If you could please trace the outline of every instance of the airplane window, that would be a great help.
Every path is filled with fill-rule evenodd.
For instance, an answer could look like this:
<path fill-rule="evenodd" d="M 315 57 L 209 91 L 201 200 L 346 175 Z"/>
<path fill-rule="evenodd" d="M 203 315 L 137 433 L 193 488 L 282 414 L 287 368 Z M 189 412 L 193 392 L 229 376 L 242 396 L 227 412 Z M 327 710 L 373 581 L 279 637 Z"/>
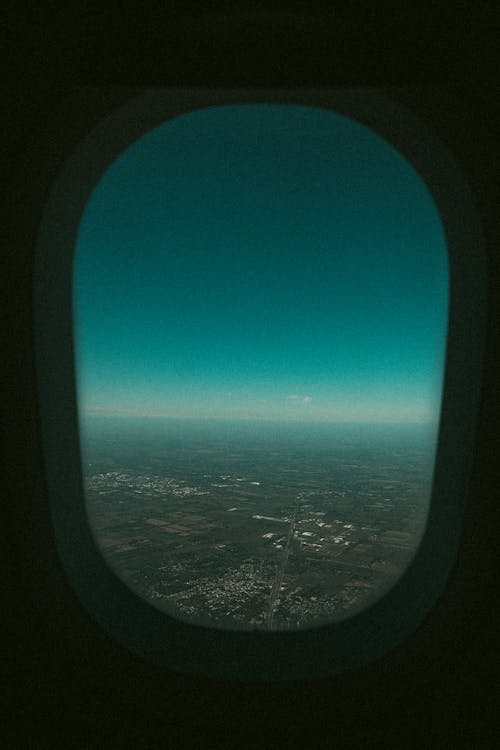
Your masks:
<path fill-rule="evenodd" d="M 448 248 L 439 212 L 422 177 L 398 149 L 361 122 L 327 109 L 269 102 L 204 107 L 164 121 L 131 143 L 110 165 L 93 189 L 79 224 L 73 268 L 74 338 L 79 424 L 86 509 L 93 537 L 106 563 L 129 588 L 158 609 L 189 623 L 229 630 L 293 631 L 347 619 L 383 597 L 405 573 L 418 548 L 427 523 L 440 418 L 448 322 Z"/>

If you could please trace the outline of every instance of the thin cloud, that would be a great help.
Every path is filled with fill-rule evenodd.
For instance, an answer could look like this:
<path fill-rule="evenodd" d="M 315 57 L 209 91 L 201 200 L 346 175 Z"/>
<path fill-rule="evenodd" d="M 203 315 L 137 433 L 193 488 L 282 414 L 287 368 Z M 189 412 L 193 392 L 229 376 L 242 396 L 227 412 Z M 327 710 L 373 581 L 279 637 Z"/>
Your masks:
<path fill-rule="evenodd" d="M 287 400 L 298 401 L 302 403 L 308 403 L 312 402 L 313 398 L 311 398 L 313 397 L 308 395 L 304 396 L 297 394 L 292 394 L 287 396 Z"/>

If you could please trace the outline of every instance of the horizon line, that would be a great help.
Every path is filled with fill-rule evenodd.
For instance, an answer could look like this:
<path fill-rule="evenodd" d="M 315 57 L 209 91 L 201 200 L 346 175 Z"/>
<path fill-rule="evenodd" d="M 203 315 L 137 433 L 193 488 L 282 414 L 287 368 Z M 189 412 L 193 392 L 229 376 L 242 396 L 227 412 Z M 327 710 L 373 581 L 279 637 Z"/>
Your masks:
<path fill-rule="evenodd" d="M 215 415 L 206 416 L 151 414 L 135 414 L 88 412 L 81 412 L 79 416 L 85 418 L 94 418 L 141 419 L 152 420 L 163 419 L 167 420 L 206 421 L 258 422 L 285 422 L 305 424 L 370 424 L 377 425 L 381 424 L 404 425 L 427 426 L 437 426 L 440 419 L 432 420 L 407 420 L 385 419 L 381 420 L 367 419 L 304 419 L 289 417 L 257 417 L 213 416 Z"/>

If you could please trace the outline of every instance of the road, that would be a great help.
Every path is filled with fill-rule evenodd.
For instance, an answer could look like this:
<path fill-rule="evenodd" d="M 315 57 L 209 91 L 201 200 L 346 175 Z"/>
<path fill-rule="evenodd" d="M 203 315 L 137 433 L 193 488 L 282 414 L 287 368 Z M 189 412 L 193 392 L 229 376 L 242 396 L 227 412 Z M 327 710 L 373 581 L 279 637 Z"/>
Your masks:
<path fill-rule="evenodd" d="M 281 563 L 277 568 L 276 577 L 271 591 L 268 610 L 266 618 L 268 630 L 273 630 L 274 617 L 284 575 L 287 566 L 290 550 L 291 542 L 293 538 L 298 510 L 300 495 L 296 500 L 292 519 L 291 517 L 287 541 L 285 546 Z"/>

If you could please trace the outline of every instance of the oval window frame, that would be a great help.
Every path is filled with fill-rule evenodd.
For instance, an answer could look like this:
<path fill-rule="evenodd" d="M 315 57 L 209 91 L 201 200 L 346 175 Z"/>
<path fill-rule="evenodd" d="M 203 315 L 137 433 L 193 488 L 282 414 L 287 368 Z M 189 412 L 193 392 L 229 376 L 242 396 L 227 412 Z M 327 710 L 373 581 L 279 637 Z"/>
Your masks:
<path fill-rule="evenodd" d="M 120 93 L 118 106 L 107 116 L 97 118 L 66 160 L 52 184 L 39 227 L 35 257 L 34 300 L 36 366 L 41 425 L 51 513 L 57 549 L 68 581 L 86 610 L 106 632 L 136 654 L 161 665 L 196 676 L 257 681 L 329 677 L 374 661 L 411 635 L 443 594 L 458 550 L 480 402 L 480 388 L 484 354 L 486 310 L 486 270 L 481 223 L 468 185 L 449 151 L 433 131 L 395 97 L 374 89 L 200 90 L 152 89 Z M 80 219 L 91 191 L 112 162 L 127 146 L 156 125 L 184 113 L 209 106 L 265 102 L 320 107 L 351 118 L 367 126 L 391 144 L 411 163 L 427 186 L 440 214 L 447 240 L 449 261 L 449 315 L 440 422 L 428 523 L 413 560 L 397 583 L 379 600 L 349 619 L 297 632 L 242 632 L 204 628 L 176 619 L 150 605 L 125 585 L 109 568 L 94 541 L 86 514 L 81 468 L 73 350 L 72 261 Z"/>

